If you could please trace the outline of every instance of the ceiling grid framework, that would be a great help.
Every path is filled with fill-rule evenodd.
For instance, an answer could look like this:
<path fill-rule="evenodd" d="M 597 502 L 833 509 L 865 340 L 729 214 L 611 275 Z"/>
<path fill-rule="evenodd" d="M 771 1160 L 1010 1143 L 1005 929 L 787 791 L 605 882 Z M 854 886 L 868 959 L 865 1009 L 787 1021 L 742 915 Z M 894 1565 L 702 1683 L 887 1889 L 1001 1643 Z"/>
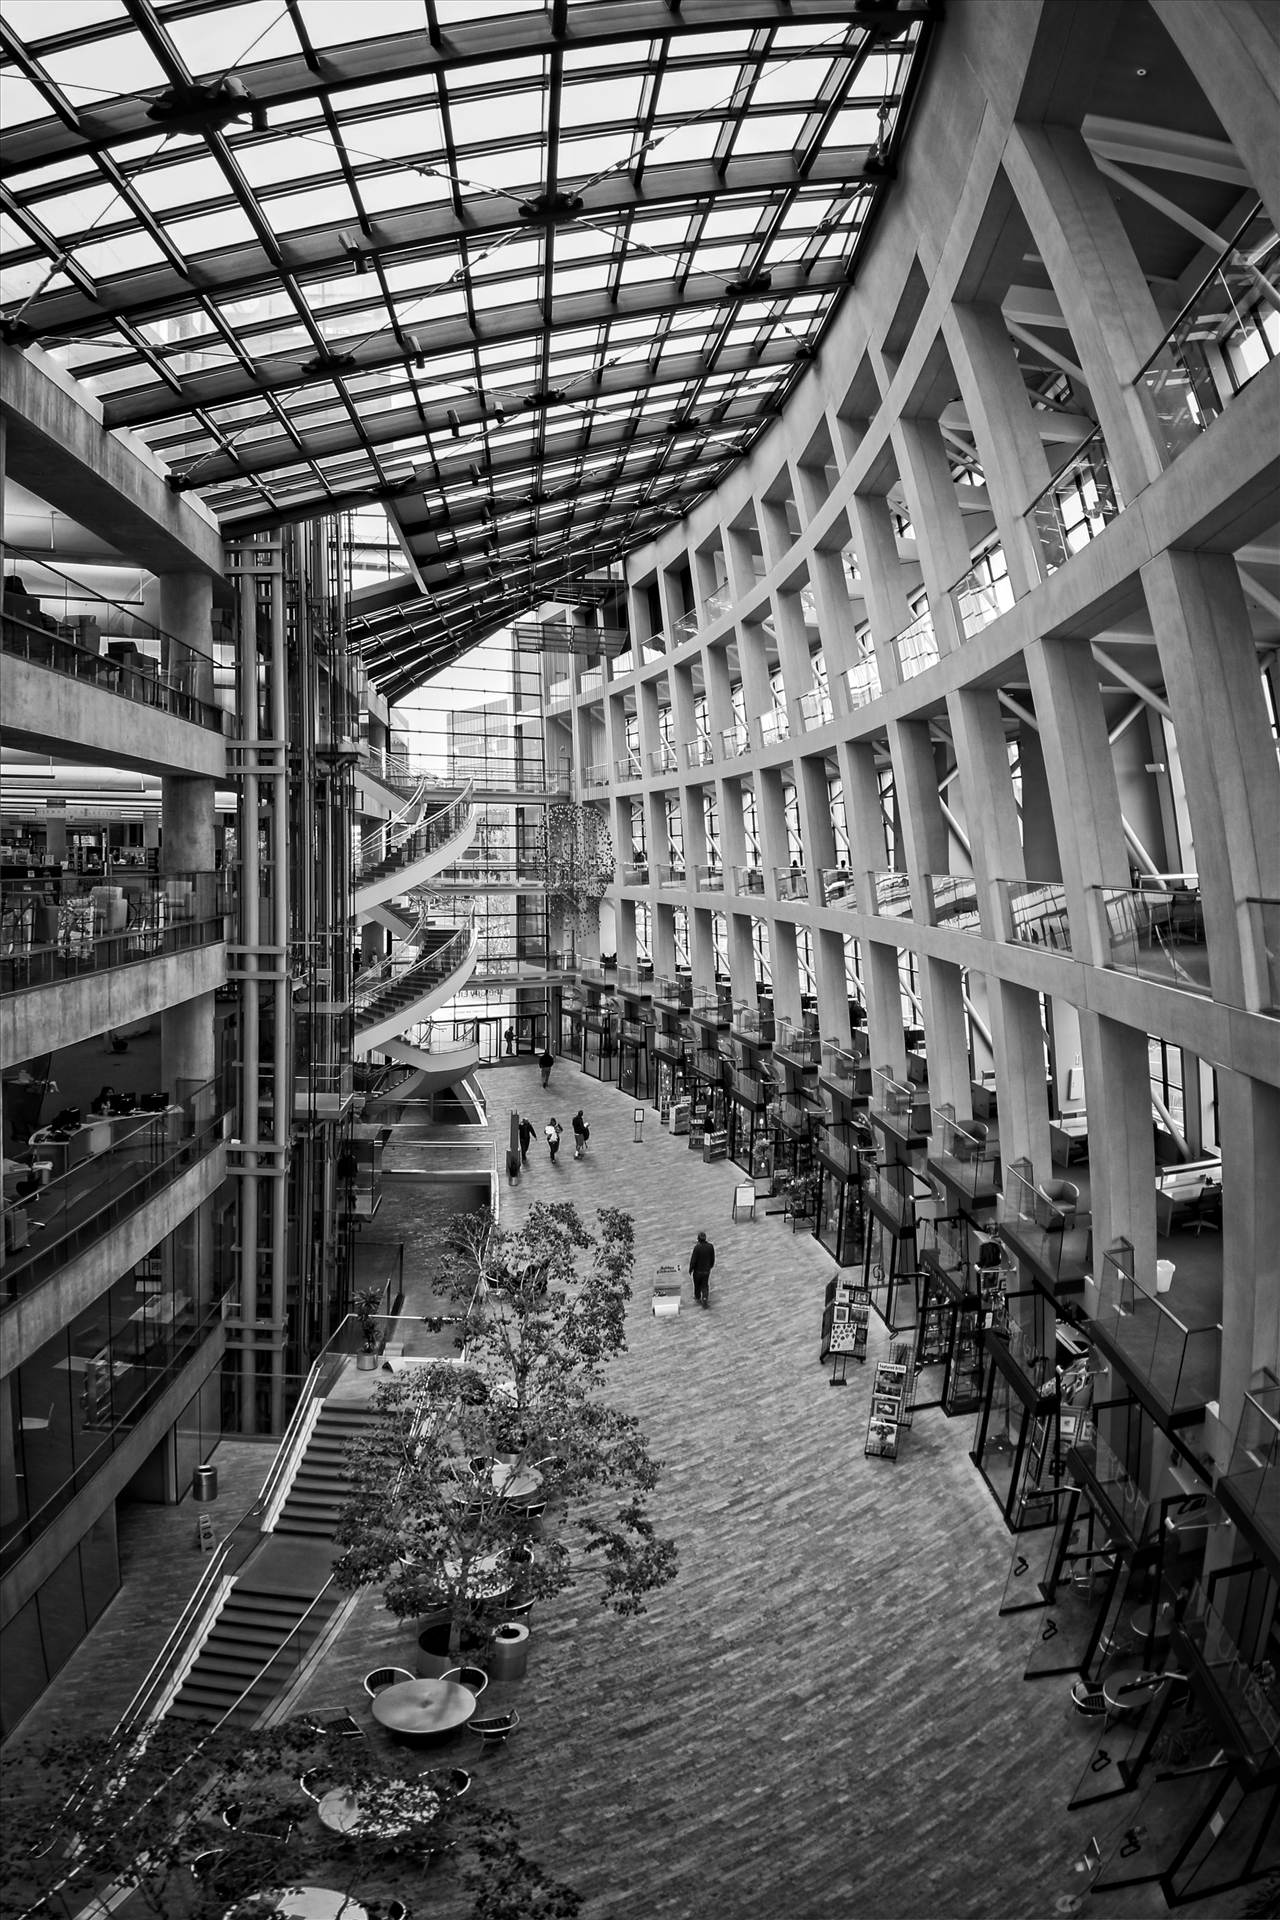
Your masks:
<path fill-rule="evenodd" d="M 775 414 L 850 284 L 882 198 L 892 189 L 940 0 L 835 5 L 790 0 L 366 0 L 357 13 L 316 0 L 77 0 L 63 10 L 8 0 L 0 14 L 0 335 L 48 351 L 98 398 L 107 424 L 139 434 L 168 466 L 172 487 L 202 495 L 230 540 L 322 514 L 381 506 L 405 561 L 403 584 L 363 614 L 358 635 L 371 676 L 393 699 L 572 579 L 599 572 L 713 488 Z"/>

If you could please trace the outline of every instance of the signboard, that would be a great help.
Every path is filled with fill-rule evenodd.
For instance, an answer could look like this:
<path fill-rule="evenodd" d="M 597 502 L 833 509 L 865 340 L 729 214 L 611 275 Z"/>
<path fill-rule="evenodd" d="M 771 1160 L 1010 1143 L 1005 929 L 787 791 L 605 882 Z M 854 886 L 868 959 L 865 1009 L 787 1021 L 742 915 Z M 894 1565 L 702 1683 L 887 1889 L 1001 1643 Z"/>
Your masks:
<path fill-rule="evenodd" d="M 704 1138 L 703 1153 L 704 1162 L 708 1163 L 712 1161 L 727 1158 L 728 1148 L 728 1131 L 722 1129 L 708 1132 Z"/>
<path fill-rule="evenodd" d="M 671 1131 L 673 1135 L 685 1135 L 689 1133 L 691 1117 L 691 1108 L 689 1100 L 681 1100 L 674 1103 L 671 1109 Z"/>

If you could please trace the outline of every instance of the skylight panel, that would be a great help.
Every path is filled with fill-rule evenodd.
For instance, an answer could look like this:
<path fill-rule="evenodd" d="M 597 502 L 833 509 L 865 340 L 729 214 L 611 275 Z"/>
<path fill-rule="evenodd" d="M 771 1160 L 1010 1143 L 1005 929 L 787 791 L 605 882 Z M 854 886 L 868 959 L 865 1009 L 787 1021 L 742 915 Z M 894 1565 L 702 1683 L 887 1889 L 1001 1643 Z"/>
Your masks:
<path fill-rule="evenodd" d="M 93 280 L 110 280 L 124 273 L 132 273 L 143 267 L 160 263 L 166 257 L 148 235 L 137 229 L 96 244 L 75 246 L 74 253 L 75 261 Z"/>
<path fill-rule="evenodd" d="M 642 75 L 636 75 L 605 80 L 593 77 L 589 82 L 565 85 L 562 92 L 561 114 L 563 127 L 599 126 L 610 121 L 625 121 L 634 124 L 639 114 L 643 83 Z"/>
<path fill-rule="evenodd" d="M 308 35 L 316 47 L 334 47 L 402 34 L 425 33 L 425 11 L 421 0 L 362 0 L 358 9 L 333 4 L 333 0 L 300 0 L 300 12 Z"/>
<path fill-rule="evenodd" d="M 661 128 L 662 144 L 649 155 L 649 165 L 659 166 L 677 163 L 686 164 L 699 159 L 714 159 L 721 128 L 721 120 L 715 115 L 703 119 L 668 123 Z"/>
<path fill-rule="evenodd" d="M 827 148 L 845 146 L 875 146 L 880 134 L 880 123 L 877 109 L 863 106 L 844 109 L 836 115 L 826 142 Z"/>
<path fill-rule="evenodd" d="M 47 54 L 40 63 L 43 70 L 77 108 L 87 108 L 118 97 L 135 98 L 139 92 L 167 87 L 169 78 L 140 35 L 133 31 Z"/>
<path fill-rule="evenodd" d="M 238 204 L 230 204 L 221 208 L 209 209 L 185 219 L 167 222 L 166 230 L 170 241 L 185 257 L 196 258 L 219 249 L 256 242 L 257 236 L 254 227 Z"/>
<path fill-rule="evenodd" d="M 764 63 L 752 92 L 752 109 L 795 103 L 808 109 L 816 100 L 832 68 L 832 52 L 810 58 L 770 59 Z"/>
<path fill-rule="evenodd" d="M 19 126 L 35 123 L 50 116 L 50 107 L 44 95 L 22 75 L 11 68 L 6 68 L 0 75 L 0 123 L 10 130 Z"/>
<path fill-rule="evenodd" d="M 464 188 L 464 197 L 478 188 L 493 188 L 508 192 L 517 200 L 539 190 L 543 171 L 543 153 L 540 145 L 526 145 L 508 149 L 489 149 L 473 148 L 459 156 L 459 173 L 463 180 L 474 184 Z M 509 210 L 514 217 L 517 210 L 514 204 Z"/>
<path fill-rule="evenodd" d="M 487 311 L 500 307 L 530 305 L 537 300 L 541 284 L 539 276 L 525 275 L 512 278 L 503 277 L 487 279 L 477 276 L 472 284 L 472 298 L 475 308 Z"/>
<path fill-rule="evenodd" d="M 229 190 L 225 175 L 216 161 L 205 155 L 194 156 L 178 165 L 146 168 L 138 172 L 133 187 L 139 198 L 153 213 L 161 214 L 170 209 L 227 197 Z"/>
<path fill-rule="evenodd" d="M 36 47 L 46 38 L 96 26 L 105 26 L 121 21 L 124 16 L 121 0 L 61 0 L 55 11 L 49 6 L 49 0 L 6 0 L 5 19 L 16 35 L 31 47 Z"/>
<path fill-rule="evenodd" d="M 298 56 L 299 44 L 292 25 L 275 0 L 250 0 L 232 10 L 224 7 L 208 13 L 170 16 L 165 25 L 187 68 L 198 80 L 269 60 Z M 364 0 L 370 14 L 377 11 Z"/>
<path fill-rule="evenodd" d="M 733 154 L 772 152 L 789 153 L 799 142 L 805 123 L 803 114 L 773 114 L 749 115 L 739 126 L 734 142 Z"/>
<path fill-rule="evenodd" d="M 342 132 L 347 153 L 356 164 L 368 157 L 404 162 L 408 156 L 443 156 L 444 149 L 439 111 L 423 104 L 411 111 L 381 116 L 343 117 Z"/>
<path fill-rule="evenodd" d="M 286 234 L 356 219 L 356 211 L 350 192 L 343 181 L 335 179 L 316 189 L 273 197 L 263 202 L 263 208 L 275 233 Z"/>
<path fill-rule="evenodd" d="M 473 146 L 489 146 L 498 139 L 504 142 L 524 136 L 541 136 L 544 127 L 546 94 L 541 86 L 534 88 L 526 86 L 519 90 L 497 93 L 487 89 L 482 95 L 451 93 L 450 106 L 454 140 L 459 150 Z"/>
<path fill-rule="evenodd" d="M 640 142 L 635 127 L 630 125 L 614 132 L 587 137 L 562 137 L 560 148 L 560 179 L 565 186 L 586 181 L 628 160 L 638 149 Z"/>

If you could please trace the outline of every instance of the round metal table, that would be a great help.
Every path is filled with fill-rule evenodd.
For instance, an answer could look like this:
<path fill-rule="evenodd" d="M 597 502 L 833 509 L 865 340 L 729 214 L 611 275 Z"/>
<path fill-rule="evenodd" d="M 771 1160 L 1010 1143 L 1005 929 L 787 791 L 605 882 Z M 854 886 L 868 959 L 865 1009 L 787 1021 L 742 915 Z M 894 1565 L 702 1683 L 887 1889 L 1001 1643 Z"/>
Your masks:
<path fill-rule="evenodd" d="M 378 1693 L 371 1702 L 373 1718 L 390 1731 L 405 1735 L 432 1735 L 448 1731 L 466 1722 L 476 1712 L 476 1697 L 469 1689 L 456 1682 L 438 1679 L 416 1679 L 395 1684 Z"/>

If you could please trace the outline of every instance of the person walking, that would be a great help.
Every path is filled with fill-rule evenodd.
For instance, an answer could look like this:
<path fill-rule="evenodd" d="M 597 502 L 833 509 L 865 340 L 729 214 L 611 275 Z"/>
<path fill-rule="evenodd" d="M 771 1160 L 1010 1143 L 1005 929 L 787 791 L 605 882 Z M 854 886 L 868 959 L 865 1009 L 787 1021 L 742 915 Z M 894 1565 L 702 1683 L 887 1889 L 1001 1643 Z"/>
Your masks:
<path fill-rule="evenodd" d="M 521 1165 L 527 1166 L 529 1148 L 535 1136 L 535 1130 L 533 1125 L 526 1116 L 522 1116 L 519 1123 L 518 1135 L 520 1147 Z"/>
<path fill-rule="evenodd" d="M 506 1055 L 510 1056 L 514 1053 L 515 1041 L 515 1034 L 513 1026 L 509 1026 L 505 1029 L 504 1036 L 504 1045 Z"/>
<path fill-rule="evenodd" d="M 560 1142 L 562 1131 L 556 1118 L 552 1116 L 549 1120 L 544 1130 L 551 1161 L 555 1162 Z"/>
<path fill-rule="evenodd" d="M 575 1139 L 574 1158 L 579 1160 L 584 1157 L 589 1136 L 589 1127 L 580 1108 L 573 1117 L 571 1124 Z"/>
<path fill-rule="evenodd" d="M 548 1085 L 553 1064 L 553 1056 L 547 1046 L 540 1057 L 539 1063 L 541 1071 L 541 1083 L 544 1088 Z"/>
<path fill-rule="evenodd" d="M 693 1278 L 695 1299 L 705 1310 L 709 1305 L 709 1276 L 715 1262 L 715 1249 L 705 1232 L 699 1232 L 689 1261 L 689 1270 Z"/>

